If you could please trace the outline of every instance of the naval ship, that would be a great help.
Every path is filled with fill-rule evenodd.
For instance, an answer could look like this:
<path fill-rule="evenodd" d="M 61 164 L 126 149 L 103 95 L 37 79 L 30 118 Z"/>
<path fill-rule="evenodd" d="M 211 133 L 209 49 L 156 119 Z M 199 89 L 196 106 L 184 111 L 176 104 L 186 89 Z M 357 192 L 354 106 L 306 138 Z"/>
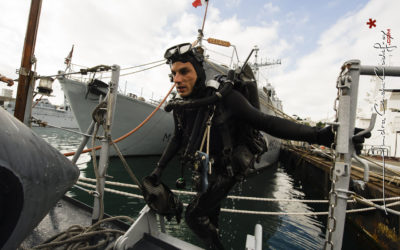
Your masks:
<path fill-rule="evenodd" d="M 69 104 L 66 102 L 62 105 L 55 105 L 50 102 L 48 98 L 39 98 L 33 103 L 32 114 L 31 113 L 32 120 L 31 127 L 45 126 L 49 125 L 50 126 L 69 129 L 78 129 L 78 124 L 72 111 Z M 13 116 L 15 108 L 15 100 L 12 96 L 12 90 L 3 89 L 3 93 L 0 97 L 0 105 Z"/>

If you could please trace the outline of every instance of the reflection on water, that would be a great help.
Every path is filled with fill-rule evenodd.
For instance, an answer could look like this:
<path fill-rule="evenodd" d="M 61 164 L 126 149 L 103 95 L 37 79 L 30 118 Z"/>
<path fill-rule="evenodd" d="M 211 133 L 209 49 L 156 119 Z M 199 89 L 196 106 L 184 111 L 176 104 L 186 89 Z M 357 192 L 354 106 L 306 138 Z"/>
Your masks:
<path fill-rule="evenodd" d="M 229 249 L 245 249 L 246 234 L 254 234 L 254 228 L 257 223 L 261 224 L 263 228 L 263 249 L 322 249 L 325 237 L 325 216 L 310 216 L 298 215 L 294 216 L 284 215 L 279 216 L 273 215 L 253 215 L 221 212 L 220 221 L 220 229 L 224 245 Z M 285 170 L 284 165 L 278 164 L 251 177 L 237 185 L 231 194 L 236 195 L 282 199 L 317 199 L 317 197 L 309 197 L 301 182 Z M 310 205 L 305 203 L 278 201 L 271 202 L 257 201 L 229 200 L 227 199 L 223 202 L 222 207 L 256 211 L 285 212 L 302 212 L 327 211 L 327 205 Z M 136 218 L 145 204 L 143 200 L 105 192 L 105 212 L 112 215 L 128 215 Z M 51 144 L 62 152 L 74 151 L 80 143 L 81 136 L 69 132 L 46 128 L 34 128 L 34 131 Z M 152 171 L 159 157 L 154 155 L 147 157 L 130 157 L 126 159 L 134 173 L 141 179 Z M 111 177 L 107 179 L 113 181 L 134 184 L 125 170 L 119 158 L 112 158 L 107 174 Z M 190 242 L 200 245 L 200 243 L 184 223 L 177 225 L 174 219 L 167 223 L 167 230 L 173 235 Z M 169 186 L 175 189 L 175 181 L 181 173 L 177 160 L 173 160 L 163 175 L 163 181 Z M 84 154 L 79 160 L 81 176 L 94 178 L 92 163 L 89 154 Z M 90 205 L 94 204 L 93 199 L 87 193 L 73 187 L 68 194 Z M 124 188 L 107 185 L 106 187 L 139 194 L 140 192 L 131 188 Z M 192 197 L 185 195 L 180 195 L 180 199 L 185 203 L 189 202 Z M 349 248 L 355 244 L 343 242 L 343 249 Z M 185 176 L 188 183 L 190 173 L 186 171 Z"/>
<path fill-rule="evenodd" d="M 62 153 L 74 152 L 79 146 L 82 139 L 82 136 L 79 134 L 66 131 L 55 128 L 32 127 L 33 131 L 36 133 L 47 142 L 57 149 Z M 90 153 L 86 153 L 81 155 L 77 162 L 78 168 L 86 168 L 87 162 L 91 161 Z M 70 156 L 69 159 L 72 159 L 73 156 Z"/>
<path fill-rule="evenodd" d="M 310 216 L 306 215 L 302 216 L 291 216 L 285 215 L 280 217 L 282 223 L 277 231 L 269 240 L 272 249 L 320 249 L 323 245 L 325 236 L 323 230 L 323 224 L 318 220 L 316 216 Z M 272 197 L 279 199 L 305 199 L 304 193 L 299 190 L 294 188 L 294 179 L 285 172 L 283 168 L 278 168 L 276 175 L 275 189 Z M 278 211 L 287 212 L 299 212 L 310 213 L 316 211 L 305 203 L 295 202 L 280 201 Z"/>

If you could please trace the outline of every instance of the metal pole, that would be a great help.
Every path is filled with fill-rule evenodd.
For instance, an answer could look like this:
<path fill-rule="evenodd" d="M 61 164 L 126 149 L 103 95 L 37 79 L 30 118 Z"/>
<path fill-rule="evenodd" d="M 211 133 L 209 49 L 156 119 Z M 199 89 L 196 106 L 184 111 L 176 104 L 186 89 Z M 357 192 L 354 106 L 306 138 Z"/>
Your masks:
<path fill-rule="evenodd" d="M 334 169 L 332 175 L 332 186 L 329 199 L 330 200 L 329 213 L 327 227 L 327 234 L 326 249 L 341 249 L 346 215 L 347 201 L 349 197 L 348 192 L 351 170 L 351 159 L 354 151 L 354 147 L 351 138 L 354 133 L 355 122 L 357 102 L 357 97 L 360 72 L 360 61 L 356 60 L 352 60 L 347 62 L 343 65 L 341 74 L 338 80 L 339 96 L 338 119 L 339 126 L 337 131 L 336 156 Z"/>
<path fill-rule="evenodd" d="M 77 160 L 79 159 L 80 155 L 82 152 L 89 139 L 91 134 L 93 133 L 95 123 L 92 119 L 92 121 L 89 127 L 86 132 L 86 135 L 85 135 L 83 140 L 82 141 L 73 157 L 72 162 L 72 163 L 76 164 Z"/>
<path fill-rule="evenodd" d="M 34 94 L 35 82 L 36 72 L 30 72 L 29 83 L 29 87 L 27 95 L 25 111 L 24 118 L 23 120 L 25 125 L 26 125 L 29 127 L 31 127 L 32 126 L 31 121 L 32 109 Z"/>
<path fill-rule="evenodd" d="M 363 75 L 368 75 L 387 76 L 400 76 L 400 67 L 396 66 L 376 66 L 364 65 L 360 67 L 360 74 Z"/>
<path fill-rule="evenodd" d="M 94 128 L 95 124 L 95 123 L 92 119 L 92 121 L 87 130 L 82 141 L 73 157 L 72 161 L 75 165 L 77 161 L 79 159 L 80 155 L 82 152 L 90 137 L 93 133 Z M 103 100 L 103 98 L 101 94 L 99 98 L 99 102 L 100 104 Z M 107 98 L 107 97 L 108 96 L 104 97 Z"/>
<path fill-rule="evenodd" d="M 397 139 L 398 135 L 400 132 L 400 131 L 396 131 L 395 144 L 395 150 L 394 157 L 397 157 Z"/>
<path fill-rule="evenodd" d="M 32 0 L 30 10 L 27 28 L 24 45 L 21 64 L 21 68 L 19 70 L 19 75 L 15 109 L 14 116 L 21 121 L 28 125 L 29 119 L 26 119 L 25 111 L 28 105 L 33 105 L 27 102 L 27 98 L 33 98 L 32 94 L 34 86 L 32 86 L 32 78 L 34 78 L 34 74 L 31 70 L 32 65 L 34 61 L 34 53 L 37 33 L 39 22 L 42 0 Z"/>
<path fill-rule="evenodd" d="M 105 176 L 108 167 L 109 159 L 109 148 L 111 140 L 111 131 L 115 110 L 117 95 L 119 75 L 120 75 L 120 67 L 117 65 L 112 65 L 112 74 L 107 101 L 107 105 L 106 122 L 104 132 L 104 137 L 101 142 L 102 146 L 100 153 L 99 167 L 98 171 L 99 177 L 97 181 L 96 190 L 99 194 L 99 196 L 94 198 L 94 202 L 92 218 L 92 222 L 93 224 L 102 219 L 104 211 L 104 198 Z"/>
<path fill-rule="evenodd" d="M 256 224 L 255 229 L 255 250 L 262 250 L 262 226 L 260 224 Z"/>

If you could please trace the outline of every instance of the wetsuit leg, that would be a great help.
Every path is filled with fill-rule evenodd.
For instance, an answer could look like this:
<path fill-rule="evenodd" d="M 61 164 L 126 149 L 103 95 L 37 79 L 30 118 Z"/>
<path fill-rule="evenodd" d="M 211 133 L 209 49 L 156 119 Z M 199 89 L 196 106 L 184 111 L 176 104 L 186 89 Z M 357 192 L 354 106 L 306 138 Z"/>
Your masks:
<path fill-rule="evenodd" d="M 217 231 L 218 223 L 218 217 L 220 210 L 220 203 L 227 195 L 236 182 L 236 178 L 231 178 L 227 176 L 219 175 L 214 182 L 210 183 L 209 187 L 205 193 L 199 193 L 188 206 L 186 210 L 185 217 L 186 222 L 193 232 L 206 243 L 208 248 L 213 249 L 224 249 L 222 244 L 219 239 L 218 229 Z"/>
<path fill-rule="evenodd" d="M 219 227 L 219 221 L 220 207 L 221 209 L 220 205 L 214 210 L 216 211 L 212 213 L 209 218 L 211 223 L 218 229 Z"/>

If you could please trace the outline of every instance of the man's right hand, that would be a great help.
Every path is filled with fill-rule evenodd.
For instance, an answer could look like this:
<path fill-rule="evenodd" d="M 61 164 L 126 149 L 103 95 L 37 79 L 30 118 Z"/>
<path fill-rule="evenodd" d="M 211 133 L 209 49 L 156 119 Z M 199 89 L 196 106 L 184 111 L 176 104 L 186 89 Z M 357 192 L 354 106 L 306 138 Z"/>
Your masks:
<path fill-rule="evenodd" d="M 332 130 L 332 126 L 328 126 L 321 129 L 317 132 L 318 134 L 318 144 L 323 145 L 329 147 L 331 147 L 333 142 L 334 142 L 334 134 Z M 363 144 L 366 138 L 370 138 L 371 137 L 371 133 L 369 132 L 360 136 L 353 136 L 352 139 L 357 156 L 358 155 L 360 155 L 363 147 Z M 355 135 L 360 132 L 364 130 L 360 128 L 356 128 L 355 127 L 354 132 Z"/>
<path fill-rule="evenodd" d="M 11 79 L 4 76 L 0 75 L 0 81 L 2 81 L 8 84 L 6 85 L 8 86 L 12 86 L 14 85 L 14 81 Z"/>

